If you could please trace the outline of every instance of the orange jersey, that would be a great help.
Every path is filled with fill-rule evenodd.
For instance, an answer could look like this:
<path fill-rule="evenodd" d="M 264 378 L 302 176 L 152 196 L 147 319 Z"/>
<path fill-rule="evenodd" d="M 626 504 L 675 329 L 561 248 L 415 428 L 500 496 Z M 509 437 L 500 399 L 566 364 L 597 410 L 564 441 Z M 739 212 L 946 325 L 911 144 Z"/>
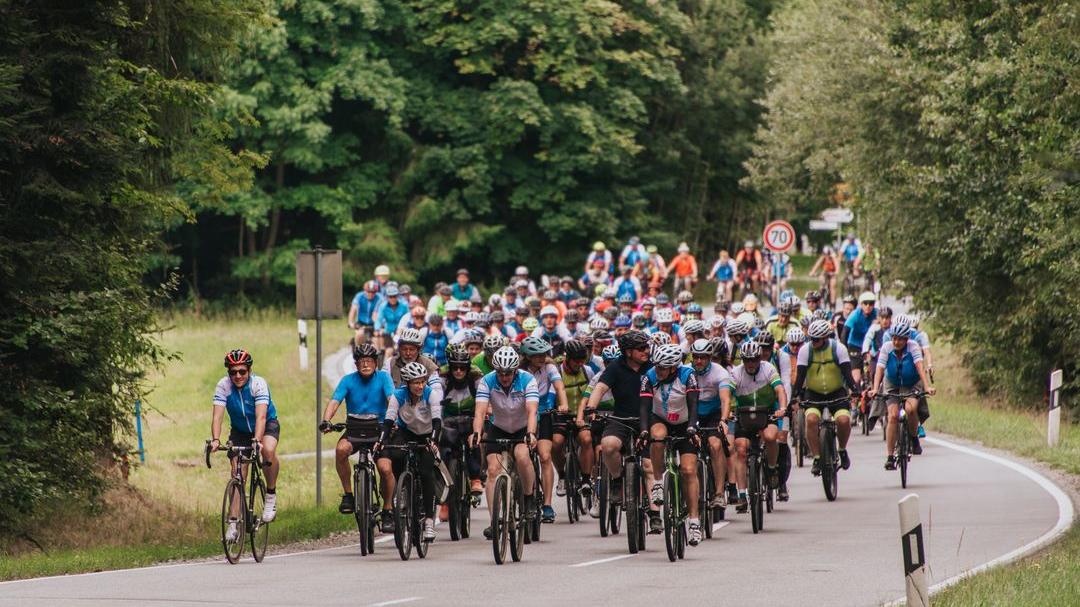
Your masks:
<path fill-rule="evenodd" d="M 672 268 L 676 275 L 678 277 L 682 278 L 694 275 L 696 267 L 696 261 L 692 254 L 679 254 L 672 262 Z"/>

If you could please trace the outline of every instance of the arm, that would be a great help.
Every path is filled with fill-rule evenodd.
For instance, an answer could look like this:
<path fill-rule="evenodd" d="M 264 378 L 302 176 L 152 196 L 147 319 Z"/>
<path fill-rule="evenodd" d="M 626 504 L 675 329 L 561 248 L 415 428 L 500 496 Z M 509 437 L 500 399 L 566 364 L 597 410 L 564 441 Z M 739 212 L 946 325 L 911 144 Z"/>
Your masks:
<path fill-rule="evenodd" d="M 530 400 L 526 400 L 527 420 L 527 433 L 534 436 L 536 435 L 538 422 L 538 417 L 537 413 L 538 409 L 538 400 L 528 399 Z"/>
<path fill-rule="evenodd" d="M 690 256 L 691 264 L 691 271 L 692 269 L 691 275 L 695 283 L 698 279 L 699 269 L 695 256 Z"/>
<path fill-rule="evenodd" d="M 726 385 L 719 388 L 719 394 L 721 401 L 721 423 L 729 418 L 731 414 L 731 389 Z"/>
<path fill-rule="evenodd" d="M 590 409 L 597 409 L 604 395 L 608 392 L 609 388 L 603 381 L 599 381 L 590 393 L 586 406 Z"/>
<path fill-rule="evenodd" d="M 915 363 L 918 374 L 925 387 L 925 390 L 928 395 L 932 395 L 936 393 L 936 389 L 931 385 L 927 375 L 924 363 L 926 361 L 920 360 Z"/>
<path fill-rule="evenodd" d="M 557 409 L 559 413 L 565 413 L 569 412 L 569 408 L 563 380 L 559 379 L 552 383 L 556 391 L 557 403 Z"/>
<path fill-rule="evenodd" d="M 220 405 L 214 404 L 213 409 L 211 432 L 212 441 L 220 442 L 220 436 L 222 428 L 222 424 L 225 411 L 225 407 Z M 214 450 L 218 447 L 215 445 Z"/>
<path fill-rule="evenodd" d="M 808 365 L 799 364 L 797 366 L 795 382 L 793 383 L 792 390 L 792 395 L 798 395 L 802 393 L 803 387 L 806 377 L 806 373 Z M 849 367 L 849 373 L 850 371 L 850 365 Z"/>
<path fill-rule="evenodd" d="M 253 441 L 257 443 L 261 443 L 264 435 L 267 420 L 268 404 L 256 404 L 256 421 L 255 430 L 253 436 Z"/>
<path fill-rule="evenodd" d="M 486 413 L 488 408 L 489 402 L 486 398 L 482 399 L 478 396 L 475 402 L 475 410 L 473 424 L 473 433 L 478 435 L 482 433 Z"/>
<path fill-rule="evenodd" d="M 322 420 L 328 422 L 333 419 L 340 405 L 340 401 L 332 398 L 326 404 L 322 417 Z"/>
<path fill-rule="evenodd" d="M 356 303 L 352 303 L 348 315 L 347 323 L 349 328 L 355 328 L 358 314 L 358 306 Z"/>

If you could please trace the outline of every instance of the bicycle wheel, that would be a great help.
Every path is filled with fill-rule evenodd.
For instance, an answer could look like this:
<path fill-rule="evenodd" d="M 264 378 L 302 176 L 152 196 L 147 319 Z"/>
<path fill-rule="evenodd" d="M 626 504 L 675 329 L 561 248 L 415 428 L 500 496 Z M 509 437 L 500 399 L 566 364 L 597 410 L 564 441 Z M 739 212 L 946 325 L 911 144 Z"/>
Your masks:
<path fill-rule="evenodd" d="M 461 488 L 459 494 L 460 502 L 458 524 L 459 534 L 462 539 L 469 538 L 471 531 L 471 512 L 474 507 L 474 499 L 471 494 L 469 473 L 467 463 L 461 462 L 459 468 L 458 482 Z"/>
<path fill-rule="evenodd" d="M 765 489 L 765 507 L 767 513 L 772 513 L 774 509 L 774 490 L 767 482 L 762 485 Z"/>
<path fill-rule="evenodd" d="M 461 483 L 461 476 L 458 472 L 458 464 L 457 460 L 450 460 L 448 463 L 448 469 L 450 476 L 454 481 L 449 491 L 446 504 L 448 512 L 447 525 L 449 529 L 451 541 L 459 541 L 461 536 L 459 523 L 461 519 L 462 500 L 461 495 L 464 489 Z"/>
<path fill-rule="evenodd" d="M 900 437 L 898 441 L 897 456 L 897 461 L 899 466 L 901 479 L 902 488 L 907 488 L 909 449 L 910 439 L 905 419 L 901 419 Z"/>
<path fill-rule="evenodd" d="M 637 543 L 639 551 L 644 551 L 646 546 L 646 538 L 650 529 L 649 509 L 650 499 L 645 476 L 642 472 L 640 464 L 635 465 L 637 478 L 636 487 L 636 495 L 637 513 L 639 517 L 638 534 L 638 539 Z"/>
<path fill-rule="evenodd" d="M 792 446 L 796 456 L 796 464 L 798 468 L 804 467 L 805 449 L 806 446 L 804 438 L 805 428 L 805 412 L 800 408 L 795 417 L 792 429 Z"/>
<path fill-rule="evenodd" d="M 671 562 L 675 562 L 678 557 L 678 545 L 679 539 L 677 527 L 679 523 L 675 503 L 674 503 L 677 486 L 673 475 L 666 471 L 663 476 L 664 500 L 662 510 L 665 545 L 668 557 Z"/>
<path fill-rule="evenodd" d="M 509 510 L 505 524 L 510 530 L 510 546 L 512 561 L 519 562 L 523 557 L 524 545 L 529 543 L 529 533 L 526 526 L 526 510 L 521 480 L 516 479 L 512 488 L 512 494 L 509 499 Z"/>
<path fill-rule="evenodd" d="M 532 457 L 534 472 L 534 493 L 532 518 L 529 520 L 531 531 L 529 539 L 533 542 L 538 542 L 540 538 L 540 533 L 542 522 L 542 509 L 545 499 L 541 478 L 541 468 L 538 455 L 535 451 Z"/>
<path fill-rule="evenodd" d="M 393 515 L 395 519 L 394 540 L 400 556 L 402 560 L 409 560 L 413 544 L 413 537 L 414 513 L 412 513 L 414 484 L 411 471 L 406 470 L 398 477 L 393 499 Z"/>
<path fill-rule="evenodd" d="M 412 490 L 413 496 L 413 501 L 411 509 L 413 516 L 411 517 L 412 523 L 412 528 L 411 532 L 414 547 L 418 557 L 422 559 L 426 557 L 430 542 L 423 539 L 423 520 L 427 511 L 423 504 L 424 500 L 422 486 L 418 477 Z"/>
<path fill-rule="evenodd" d="M 248 511 L 251 518 L 250 543 L 253 557 L 256 562 L 262 562 L 267 548 L 269 523 L 262 520 L 262 513 L 265 507 L 266 495 L 265 484 L 261 478 L 255 483 L 251 496 L 249 496 L 250 504 Z"/>
<path fill-rule="evenodd" d="M 616 505 L 613 504 L 609 505 L 608 526 L 612 535 L 618 535 L 620 531 L 622 512 L 621 508 Z"/>
<path fill-rule="evenodd" d="M 496 478 L 491 505 L 489 503 L 492 547 L 495 563 L 500 565 L 505 562 L 506 554 L 509 541 L 516 538 L 516 530 L 512 529 L 508 520 L 509 516 L 508 489 L 508 477 L 503 475 Z"/>
<path fill-rule="evenodd" d="M 639 544 L 640 528 L 643 523 L 639 507 L 640 502 L 638 474 L 635 462 L 629 461 L 624 465 L 623 476 L 623 484 L 624 490 L 623 503 L 627 512 L 626 523 L 626 531 L 629 553 L 634 554 L 644 547 Z M 607 516 L 602 511 L 601 516 Z"/>
<path fill-rule="evenodd" d="M 748 492 L 749 508 L 751 516 L 752 532 L 757 535 L 762 529 L 762 516 L 761 503 L 762 497 L 760 463 L 757 454 L 751 454 L 748 458 Z"/>
<path fill-rule="evenodd" d="M 835 447 L 835 432 L 830 428 L 823 431 L 823 438 L 821 442 L 821 476 L 825 494 L 828 501 L 833 501 L 836 499 L 838 486 L 837 477 L 837 469 Z"/>
<path fill-rule="evenodd" d="M 223 498 L 221 516 L 221 538 L 225 555 L 229 563 L 234 564 L 238 562 L 243 552 L 245 536 L 247 530 L 246 509 L 243 484 L 238 480 L 233 478 L 227 483 Z M 230 523 L 234 524 L 236 531 L 236 536 L 231 541 L 227 537 Z"/>
<path fill-rule="evenodd" d="M 698 463 L 699 491 L 699 500 L 698 509 L 701 519 L 705 539 L 712 539 L 712 509 L 709 505 L 712 498 L 714 489 L 712 476 L 709 468 L 710 464 L 703 458 L 699 458 Z"/>
<path fill-rule="evenodd" d="M 371 554 L 369 538 L 373 531 L 370 521 L 370 512 L 371 508 L 370 499 L 371 491 L 370 486 L 370 479 L 361 466 L 355 466 L 353 478 L 354 500 L 354 516 L 358 529 L 362 556 Z"/>
<path fill-rule="evenodd" d="M 571 449 L 572 441 L 567 441 L 565 450 L 566 454 L 563 478 L 566 492 L 567 514 L 569 522 L 572 524 L 579 520 L 578 483 L 579 483 L 576 460 Z"/>
<path fill-rule="evenodd" d="M 605 464 L 600 465 L 601 470 L 596 491 L 598 503 L 599 519 L 600 531 L 601 537 L 607 537 L 609 533 L 608 525 L 610 497 L 609 493 L 610 489 L 610 474 Z"/>
<path fill-rule="evenodd" d="M 676 524 L 677 538 L 677 556 L 681 561 L 685 556 L 685 552 L 688 541 L 688 537 L 687 522 L 685 516 L 679 516 L 677 526 Z M 681 511 L 681 508 L 677 509 Z"/>

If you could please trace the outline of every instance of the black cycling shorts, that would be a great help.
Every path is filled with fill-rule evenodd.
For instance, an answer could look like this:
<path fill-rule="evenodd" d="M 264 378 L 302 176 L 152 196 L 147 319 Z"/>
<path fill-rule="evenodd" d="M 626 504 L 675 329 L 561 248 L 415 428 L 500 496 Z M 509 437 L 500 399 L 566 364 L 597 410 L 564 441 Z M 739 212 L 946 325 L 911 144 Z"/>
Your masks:
<path fill-rule="evenodd" d="M 632 443 L 638 434 L 638 430 L 639 422 L 638 418 L 626 418 L 616 417 L 612 415 L 606 418 L 602 434 L 602 438 L 613 436 L 617 438 L 621 441 L 624 452 Z"/>
<path fill-rule="evenodd" d="M 550 410 L 539 415 L 537 436 L 538 440 L 551 440 L 554 433 L 554 422 L 555 412 L 554 410 Z"/>
<path fill-rule="evenodd" d="M 721 420 L 721 412 L 718 408 L 718 410 L 703 417 L 699 417 L 699 422 L 700 434 L 705 438 L 724 434 L 723 430 L 719 428 Z"/>
<path fill-rule="evenodd" d="M 340 437 L 339 441 L 343 439 L 347 440 L 351 446 L 351 453 L 355 454 L 360 446 L 370 449 L 376 443 L 380 436 L 383 428 L 377 419 L 363 419 L 348 417 L 346 420 L 346 430 Z"/>
<path fill-rule="evenodd" d="M 528 428 L 523 428 L 514 432 L 508 432 L 489 423 L 486 424 L 485 437 L 486 440 L 525 440 Z M 485 456 L 511 450 L 511 448 L 493 444 L 483 444 Z"/>
<path fill-rule="evenodd" d="M 649 423 L 650 429 L 657 424 L 662 424 L 666 427 L 668 436 L 682 437 L 675 442 L 675 447 L 680 455 L 687 454 L 697 454 L 697 450 L 687 436 L 688 423 L 673 424 L 654 414 L 650 414 L 650 418 Z"/>
<path fill-rule="evenodd" d="M 255 434 L 241 431 L 231 427 L 228 440 L 234 447 L 250 447 Z M 280 441 L 280 426 L 279 422 L 276 418 L 267 421 L 265 426 L 264 437 L 270 436 Z M 235 453 L 229 452 L 228 457 L 235 457 Z"/>

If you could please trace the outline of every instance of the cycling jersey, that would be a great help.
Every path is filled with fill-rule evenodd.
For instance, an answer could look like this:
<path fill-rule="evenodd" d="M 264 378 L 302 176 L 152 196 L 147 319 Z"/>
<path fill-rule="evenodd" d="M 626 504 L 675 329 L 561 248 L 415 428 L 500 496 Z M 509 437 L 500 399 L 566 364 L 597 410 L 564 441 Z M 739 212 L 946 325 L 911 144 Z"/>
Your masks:
<path fill-rule="evenodd" d="M 616 290 L 616 298 L 620 299 L 625 295 L 629 295 L 633 301 L 637 301 L 642 292 L 640 281 L 634 277 L 619 277 L 614 282 L 613 286 Z"/>
<path fill-rule="evenodd" d="M 586 364 L 581 366 L 577 373 L 570 374 L 565 364 L 559 365 L 559 370 L 563 382 L 569 408 L 571 413 L 576 414 L 578 410 L 581 400 L 587 396 L 589 382 L 596 373 Z"/>
<path fill-rule="evenodd" d="M 835 259 L 833 255 L 826 255 L 823 262 L 822 267 L 822 271 L 827 274 L 832 274 L 836 272 L 837 268 Z"/>
<path fill-rule="evenodd" d="M 409 306 L 400 299 L 394 307 L 387 301 L 382 302 L 375 324 L 376 329 L 392 334 L 396 332 L 399 322 L 409 314 Z"/>
<path fill-rule="evenodd" d="M 598 402 L 596 409 L 599 412 L 609 413 L 614 410 L 615 403 L 612 390 L 608 390 L 602 400 Z M 601 379 L 601 375 L 598 371 L 590 379 L 586 388 L 582 393 L 583 398 L 588 399 L 597 384 Z"/>
<path fill-rule="evenodd" d="M 842 250 L 842 254 L 845 260 L 845 261 L 852 262 L 860 256 L 862 249 L 861 245 L 858 240 L 846 242 Z"/>
<path fill-rule="evenodd" d="M 276 409 L 271 398 L 270 391 L 266 380 L 261 377 L 251 374 L 242 388 L 236 388 L 228 375 L 218 382 L 213 398 L 214 405 L 225 407 L 230 419 L 230 423 L 233 429 L 253 434 L 256 426 L 256 405 L 267 405 L 266 421 L 277 419 Z"/>
<path fill-rule="evenodd" d="M 797 363 L 793 360 L 797 358 L 798 352 L 791 350 L 791 344 L 785 344 L 777 353 L 777 366 L 785 391 L 790 398 L 792 394 L 792 383 L 794 379 L 793 372 L 797 368 Z"/>
<path fill-rule="evenodd" d="M 555 383 L 562 380 L 561 374 L 556 366 L 550 363 L 546 363 L 538 369 L 528 371 L 535 379 L 539 396 L 539 403 L 538 412 L 542 413 L 556 408 L 557 398 Z"/>
<path fill-rule="evenodd" d="M 721 406 L 720 389 L 729 389 L 732 382 L 730 373 L 720 364 L 709 362 L 703 371 L 694 370 L 699 391 L 698 404 L 698 417 L 702 418 L 720 411 Z"/>
<path fill-rule="evenodd" d="M 377 293 L 369 300 L 364 291 L 357 292 L 352 301 L 352 305 L 357 306 L 358 310 L 356 318 L 357 323 L 363 325 L 373 325 L 375 321 L 375 312 L 382 300 L 381 296 Z"/>
<path fill-rule="evenodd" d="M 462 301 L 480 301 L 480 294 L 476 287 L 470 283 L 468 283 L 463 287 L 459 284 L 455 282 L 451 287 L 453 300 Z"/>
<path fill-rule="evenodd" d="M 915 364 L 923 359 L 921 348 L 909 339 L 904 350 L 896 351 L 891 340 L 883 343 L 877 359 L 877 367 L 884 369 L 885 378 L 889 384 L 898 387 L 909 388 L 914 386 L 921 380 Z"/>
<path fill-rule="evenodd" d="M 396 423 L 399 428 L 405 428 L 414 434 L 422 435 L 429 434 L 433 431 L 432 419 L 442 419 L 442 404 L 432 398 L 433 392 L 430 386 L 425 386 L 421 396 L 414 400 L 408 388 L 404 387 L 398 388 L 391 399 L 386 414 L 386 419 Z"/>
<path fill-rule="evenodd" d="M 466 375 L 463 383 L 458 386 L 454 383 L 449 371 L 441 378 L 444 394 L 442 405 L 444 416 L 472 416 L 475 411 L 475 399 L 477 388 L 477 383 L 481 375 L 471 368 Z"/>
<path fill-rule="evenodd" d="M 369 377 L 365 379 L 359 372 L 353 372 L 343 377 L 339 382 L 331 398 L 336 401 L 345 403 L 348 416 L 366 418 L 377 418 L 380 422 L 384 420 L 390 399 L 394 392 L 393 382 L 389 373 L 383 370 L 377 370 Z"/>
<path fill-rule="evenodd" d="M 756 271 L 758 268 L 760 257 L 760 253 L 756 250 L 750 250 L 749 252 L 745 249 L 741 249 L 736 255 L 736 260 L 737 267 L 742 267 L 749 270 Z"/>
<path fill-rule="evenodd" d="M 476 397 L 476 407 L 490 407 L 491 413 L 490 418 L 494 426 L 506 432 L 513 433 L 526 429 L 528 423 L 527 402 L 539 404 L 539 394 L 535 378 L 527 371 L 517 370 L 509 388 L 505 390 L 500 383 L 495 372 L 487 373 L 478 383 Z"/>
<path fill-rule="evenodd" d="M 658 380 L 656 367 L 652 368 L 642 375 L 640 397 L 652 399 L 652 414 L 664 420 L 669 424 L 680 424 L 689 423 L 691 416 L 687 396 L 698 392 L 697 378 L 692 367 L 685 365 L 680 365 L 673 374 L 663 381 Z"/>
<path fill-rule="evenodd" d="M 848 329 L 846 345 L 852 348 L 861 349 L 866 333 L 871 325 L 877 319 L 877 310 L 875 307 L 868 316 L 860 309 L 855 310 L 846 320 L 844 324 Z"/>
<path fill-rule="evenodd" d="M 786 254 L 776 254 L 771 256 L 771 269 L 773 276 L 784 278 L 786 275 L 788 266 L 790 263 L 790 256 Z"/>
<path fill-rule="evenodd" d="M 772 335 L 777 344 L 785 344 L 788 331 L 792 328 L 800 328 L 799 323 L 790 316 L 786 323 L 780 323 L 778 316 L 772 316 L 766 323 L 765 330 Z"/>
<path fill-rule="evenodd" d="M 734 405 L 736 409 L 747 407 L 769 407 L 775 410 L 779 408 L 779 402 L 775 390 L 776 386 L 782 386 L 782 381 L 776 369 L 772 364 L 763 361 L 759 363 L 759 367 L 756 374 L 749 374 L 744 365 L 739 365 L 732 370 L 730 387 L 735 397 Z"/>
<path fill-rule="evenodd" d="M 840 364 L 850 363 L 850 358 L 846 349 L 838 346 L 836 340 L 830 338 L 826 347 L 819 350 L 814 348 L 811 342 L 804 343 L 798 352 L 797 367 L 807 367 L 805 385 L 806 389 L 819 394 L 830 394 L 844 387 L 845 382 Z"/>
<path fill-rule="evenodd" d="M 441 331 L 431 331 L 430 329 L 424 337 L 421 349 L 422 353 L 432 358 L 439 365 L 445 364 L 447 360 L 445 351 L 450 339 L 450 335 L 445 328 Z"/>
<path fill-rule="evenodd" d="M 715 263 L 710 272 L 710 275 L 720 282 L 725 282 L 733 280 L 737 271 L 737 267 L 734 261 L 729 258 L 725 263 L 718 259 Z"/>

